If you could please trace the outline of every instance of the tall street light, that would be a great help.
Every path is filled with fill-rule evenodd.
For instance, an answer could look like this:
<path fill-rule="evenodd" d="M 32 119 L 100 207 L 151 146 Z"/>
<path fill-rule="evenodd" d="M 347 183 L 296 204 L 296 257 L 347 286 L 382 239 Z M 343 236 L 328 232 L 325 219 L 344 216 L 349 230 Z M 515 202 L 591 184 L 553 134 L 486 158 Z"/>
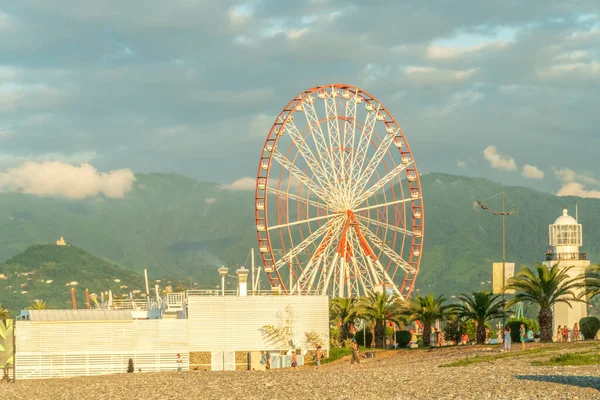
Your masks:
<path fill-rule="evenodd" d="M 228 273 L 228 268 L 224 266 L 221 267 L 217 269 L 221 277 L 222 283 L 221 281 L 222 295 L 225 296 L 225 279 Z"/>
<path fill-rule="evenodd" d="M 505 217 L 512 214 L 519 209 L 514 209 L 509 211 L 505 211 L 505 194 L 504 187 L 501 193 L 502 197 L 502 211 L 495 211 L 491 209 L 481 201 L 476 201 L 482 209 L 491 213 L 494 215 L 498 215 L 502 217 L 502 284 L 501 288 L 502 294 L 503 304 L 506 304 L 505 297 L 505 232 Z M 502 317 L 503 325 L 505 327 L 505 314 L 504 312 Z M 500 193 L 488 198 L 488 200 L 500 194 Z"/>

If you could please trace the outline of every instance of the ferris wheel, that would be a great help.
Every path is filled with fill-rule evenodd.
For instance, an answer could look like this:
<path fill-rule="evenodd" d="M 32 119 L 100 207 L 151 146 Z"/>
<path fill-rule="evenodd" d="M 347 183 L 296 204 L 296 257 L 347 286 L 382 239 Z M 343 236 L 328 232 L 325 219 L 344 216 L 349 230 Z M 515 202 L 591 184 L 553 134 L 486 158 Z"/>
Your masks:
<path fill-rule="evenodd" d="M 424 213 L 420 179 L 412 152 L 400 127 L 386 108 L 370 94 L 355 86 L 336 84 L 311 88 L 301 93 L 285 106 L 271 127 L 259 160 L 255 194 L 256 229 L 261 257 L 271 285 L 288 294 L 319 294 L 352 298 L 383 290 L 407 299 L 413 289 L 423 251 Z"/>

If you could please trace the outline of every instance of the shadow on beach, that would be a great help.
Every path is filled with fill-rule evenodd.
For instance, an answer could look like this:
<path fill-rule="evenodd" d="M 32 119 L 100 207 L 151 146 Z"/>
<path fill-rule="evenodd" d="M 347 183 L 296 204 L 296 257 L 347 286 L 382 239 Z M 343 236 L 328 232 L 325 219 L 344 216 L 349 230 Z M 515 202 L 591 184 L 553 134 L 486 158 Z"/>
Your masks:
<path fill-rule="evenodd" d="M 600 391 L 600 377 L 590 376 L 561 375 L 517 375 L 516 378 L 522 380 L 527 380 L 545 382 L 557 383 L 585 388 L 591 388 Z"/>

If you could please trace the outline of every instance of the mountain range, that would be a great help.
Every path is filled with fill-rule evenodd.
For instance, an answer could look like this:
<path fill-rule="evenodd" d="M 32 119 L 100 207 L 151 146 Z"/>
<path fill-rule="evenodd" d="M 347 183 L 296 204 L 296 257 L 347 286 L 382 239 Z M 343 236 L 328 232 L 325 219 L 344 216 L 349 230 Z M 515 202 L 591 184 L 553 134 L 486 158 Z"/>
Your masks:
<path fill-rule="evenodd" d="M 36 196 L 17 193 L 0 193 L 0 259 L 9 259 L 33 245 L 53 243 L 62 235 L 69 244 L 102 258 L 110 265 L 115 264 L 140 275 L 145 267 L 153 278 L 168 276 L 181 280 L 196 282 L 199 287 L 213 287 L 220 281 L 216 269 L 220 266 L 250 265 L 249 248 L 257 247 L 254 220 L 254 193 L 250 191 L 231 191 L 215 183 L 199 182 L 177 174 L 137 174 L 133 189 L 123 199 L 99 198 L 80 200 Z M 437 173 L 421 175 L 425 214 L 425 233 L 422 263 L 416 286 L 420 291 L 450 295 L 465 291 L 491 288 L 491 264 L 501 260 L 501 218 L 481 210 L 476 201 L 483 199 L 490 208 L 499 209 L 502 185 L 482 178 L 473 178 Z M 584 245 L 582 249 L 594 261 L 600 259 L 600 199 L 558 197 L 523 187 L 505 187 L 506 209 L 519 209 L 506 218 L 506 261 L 529 265 L 543 260 L 548 244 L 548 227 L 561 213 L 561 207 L 566 206 L 573 216 L 576 202 L 579 207 L 579 220 L 583 225 Z"/>

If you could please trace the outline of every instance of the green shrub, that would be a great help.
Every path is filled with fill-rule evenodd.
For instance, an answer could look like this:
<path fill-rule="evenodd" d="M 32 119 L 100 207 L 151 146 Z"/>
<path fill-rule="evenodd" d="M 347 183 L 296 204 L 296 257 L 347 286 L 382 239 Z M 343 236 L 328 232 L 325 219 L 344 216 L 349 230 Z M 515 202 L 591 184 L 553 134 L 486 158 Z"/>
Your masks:
<path fill-rule="evenodd" d="M 579 323 L 580 331 L 586 340 L 593 340 L 600 329 L 600 320 L 596 317 L 585 317 L 580 319 Z"/>
<path fill-rule="evenodd" d="M 454 342 L 458 343 L 462 334 L 466 332 L 466 325 L 464 321 L 456 319 L 458 320 L 449 321 L 445 324 L 444 329 L 445 339 L 447 343 L 454 341 Z"/>
<path fill-rule="evenodd" d="M 526 323 L 527 322 L 514 320 L 507 323 L 511 330 L 511 339 L 513 343 L 519 343 L 520 341 L 520 325 L 523 324 L 525 325 L 525 330 L 527 333 L 528 327 Z"/>
<path fill-rule="evenodd" d="M 358 344 L 359 346 L 363 346 L 365 343 L 364 338 L 365 338 L 363 330 L 358 330 L 355 334 L 354 338 Z M 366 331 L 366 347 L 370 347 L 372 339 L 372 334 L 371 332 L 368 328 Z"/>
<path fill-rule="evenodd" d="M 524 323 L 528 330 L 530 329 L 535 333 L 539 332 L 539 325 L 538 321 L 534 319 L 522 318 L 517 318 L 513 317 L 508 320 L 508 322 L 515 322 Z"/>
<path fill-rule="evenodd" d="M 409 331 L 403 331 L 405 330 L 401 331 L 397 331 L 396 334 L 396 341 L 398 344 L 399 348 L 403 348 L 407 347 L 408 343 L 411 341 L 412 335 Z"/>

